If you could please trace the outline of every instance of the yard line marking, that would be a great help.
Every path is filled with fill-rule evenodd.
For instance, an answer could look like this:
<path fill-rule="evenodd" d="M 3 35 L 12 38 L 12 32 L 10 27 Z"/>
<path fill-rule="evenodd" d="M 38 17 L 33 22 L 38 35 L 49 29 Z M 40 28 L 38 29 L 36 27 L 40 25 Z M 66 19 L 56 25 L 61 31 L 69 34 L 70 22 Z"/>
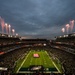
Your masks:
<path fill-rule="evenodd" d="M 49 58 L 51 60 L 54 66 L 55 66 L 59 73 L 62 73 L 60 71 L 54 62 L 55 61 L 52 61 L 52 60 L 49 56 L 47 52 L 45 51 Z"/>
<path fill-rule="evenodd" d="M 24 60 L 19 68 L 18 67 L 17 74 L 19 72 L 20 68 L 21 68 L 28 57 L 31 51 L 30 51 Z"/>

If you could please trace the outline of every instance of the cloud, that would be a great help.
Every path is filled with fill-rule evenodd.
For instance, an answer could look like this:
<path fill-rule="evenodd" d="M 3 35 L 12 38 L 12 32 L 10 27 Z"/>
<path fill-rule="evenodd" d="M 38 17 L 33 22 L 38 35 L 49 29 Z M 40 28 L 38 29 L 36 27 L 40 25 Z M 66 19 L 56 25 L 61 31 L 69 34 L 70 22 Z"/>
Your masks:
<path fill-rule="evenodd" d="M 20 33 L 18 34 L 25 36 L 23 35 L 27 36 L 26 35 L 32 36 L 32 38 L 36 36 L 37 37 L 43 37 L 47 38 L 54 37 L 58 35 L 61 35 L 61 28 L 67 23 L 69 23 L 69 21 L 74 19 L 75 21 L 75 0 L 63 0 L 65 1 L 59 0 L 0 0 L 0 16 L 2 16 L 4 18 L 5 22 L 10 23 L 12 26 L 12 28 L 15 28 L 16 32 Z M 0 30 L 1 32 L 1 28 Z"/>

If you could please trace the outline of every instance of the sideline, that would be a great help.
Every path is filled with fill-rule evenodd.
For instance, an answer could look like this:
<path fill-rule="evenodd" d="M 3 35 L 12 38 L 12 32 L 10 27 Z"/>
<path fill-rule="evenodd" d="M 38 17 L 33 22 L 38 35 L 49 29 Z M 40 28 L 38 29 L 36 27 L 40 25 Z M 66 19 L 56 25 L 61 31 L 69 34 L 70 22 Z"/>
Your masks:
<path fill-rule="evenodd" d="M 55 61 L 52 61 L 52 60 L 49 56 L 47 52 L 45 50 L 45 52 L 48 56 L 50 60 L 51 60 L 54 66 L 55 66 L 59 73 L 61 73 L 61 72 L 58 68 L 54 62 Z"/>
<path fill-rule="evenodd" d="M 18 73 L 20 69 L 23 65 L 26 60 L 31 52 L 31 50 L 23 61 L 20 67 L 18 68 L 17 73 Z"/>

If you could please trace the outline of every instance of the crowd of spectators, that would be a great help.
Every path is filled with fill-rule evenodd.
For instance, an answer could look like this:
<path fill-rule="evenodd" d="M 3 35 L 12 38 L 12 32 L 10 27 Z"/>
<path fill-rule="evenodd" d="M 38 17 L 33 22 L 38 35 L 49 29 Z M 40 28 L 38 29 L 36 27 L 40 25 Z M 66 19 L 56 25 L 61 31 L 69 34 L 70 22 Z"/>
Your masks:
<path fill-rule="evenodd" d="M 59 60 L 63 66 L 64 67 L 65 73 L 74 73 L 75 75 L 75 60 L 74 62 L 75 58 L 75 55 L 72 54 L 62 50 L 53 48 L 50 47 L 47 51 L 49 52 L 47 53 L 54 55 L 52 56 L 59 59 Z"/>
<path fill-rule="evenodd" d="M 69 73 L 74 73 L 75 75 L 75 60 L 74 62 L 75 58 L 75 36 L 67 36 L 69 37 L 64 37 L 56 38 L 56 40 L 52 42 L 51 41 L 51 45 L 52 49 L 50 49 L 50 53 L 51 51 L 54 55 L 56 57 L 61 61 L 66 71 L 64 72 Z M 56 47 L 58 48 L 53 48 Z"/>
<path fill-rule="evenodd" d="M 15 50 L 5 54 L 0 57 L 0 67 L 5 67 L 12 71 L 14 68 L 15 62 L 16 64 L 17 60 L 23 57 L 24 54 L 24 57 L 27 50 L 28 52 L 28 49 L 26 48 L 22 48 Z"/>
<path fill-rule="evenodd" d="M 12 44 L 16 42 L 19 42 L 21 40 L 18 38 L 10 38 L 4 37 L 0 37 L 0 46 Z"/>
<path fill-rule="evenodd" d="M 16 44 L 15 42 L 14 44 L 3 46 L 0 47 L 0 51 L 8 52 L 6 51 L 10 50 L 21 47 L 22 46 L 26 44 L 20 43 Z"/>
<path fill-rule="evenodd" d="M 74 55 L 59 49 L 57 49 L 53 48 L 49 46 L 47 47 L 36 47 L 26 48 L 22 48 L 21 50 L 21 48 L 13 51 L 9 53 L 7 53 L 0 58 L 0 66 L 5 67 L 12 69 L 14 68 L 14 65 L 15 63 L 18 59 L 23 57 L 23 56 L 26 52 L 26 51 L 34 49 L 35 50 L 45 50 L 49 53 L 50 57 L 52 53 L 52 57 L 58 58 L 62 65 L 63 65 L 65 72 L 66 73 L 75 73 L 75 63 L 74 59 L 75 61 L 75 56 Z"/>
<path fill-rule="evenodd" d="M 21 40 L 18 38 L 5 38 L 7 37 L 4 38 L 0 37 L 0 55 L 2 55 L 2 53 L 6 53 L 16 49 L 21 47 L 22 45 L 23 47 L 23 43 L 19 41 Z"/>
<path fill-rule="evenodd" d="M 18 42 L 22 42 L 18 39 L 11 39 L 5 38 L 7 39 L 3 38 L 0 38 L 0 51 L 4 51 L 5 52 L 9 50 L 14 49 L 14 50 L 6 53 L 0 56 L 0 67 L 7 67 L 9 69 L 13 70 L 15 64 L 18 59 L 24 57 L 22 56 L 26 54 L 25 53 L 29 50 L 33 50 L 31 49 L 36 50 L 44 50 L 48 51 L 49 55 L 53 54 L 52 55 L 52 57 L 58 58 L 62 65 L 63 65 L 65 72 L 66 73 L 75 73 L 75 60 L 74 62 L 75 58 L 75 55 L 64 50 L 59 49 L 51 47 L 51 43 L 50 46 L 40 46 L 42 47 L 37 46 L 33 46 L 30 48 L 26 48 L 23 46 L 24 44 Z M 66 45 L 64 45 L 60 46 L 64 48 L 65 47 L 66 49 Z M 67 49 L 69 47 L 71 47 L 67 45 Z M 18 46 L 19 48 L 15 50 L 16 47 L 17 48 Z M 53 43 L 52 45 L 54 46 Z"/>
<path fill-rule="evenodd" d="M 67 46 L 73 46 L 75 49 L 75 36 L 67 36 L 69 37 L 64 37 L 56 38 L 55 42 L 57 42 L 61 44 L 63 44 Z"/>

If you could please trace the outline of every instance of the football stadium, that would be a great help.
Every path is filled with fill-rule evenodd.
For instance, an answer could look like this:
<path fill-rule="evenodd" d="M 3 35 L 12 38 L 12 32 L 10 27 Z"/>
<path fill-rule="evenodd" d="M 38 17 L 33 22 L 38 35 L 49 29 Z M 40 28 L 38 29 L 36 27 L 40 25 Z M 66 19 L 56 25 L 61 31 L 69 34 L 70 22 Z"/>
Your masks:
<path fill-rule="evenodd" d="M 0 0 L 0 75 L 75 75 L 75 0 Z"/>
<path fill-rule="evenodd" d="M 60 39 L 60 37 L 56 38 L 56 40 L 39 39 L 20 39 L 20 37 L 12 37 L 4 36 L 0 36 L 0 74 L 3 75 L 22 75 L 20 74 L 25 75 L 50 75 L 54 74 L 52 75 L 69 74 L 74 74 L 75 72 L 75 61 L 74 63 L 75 56 L 75 52 L 74 48 L 75 50 L 74 42 L 72 42 L 73 38 L 75 41 L 75 37 L 70 35 L 69 37 L 63 37 L 63 35 Z M 69 39 L 70 37 L 70 41 Z"/>

